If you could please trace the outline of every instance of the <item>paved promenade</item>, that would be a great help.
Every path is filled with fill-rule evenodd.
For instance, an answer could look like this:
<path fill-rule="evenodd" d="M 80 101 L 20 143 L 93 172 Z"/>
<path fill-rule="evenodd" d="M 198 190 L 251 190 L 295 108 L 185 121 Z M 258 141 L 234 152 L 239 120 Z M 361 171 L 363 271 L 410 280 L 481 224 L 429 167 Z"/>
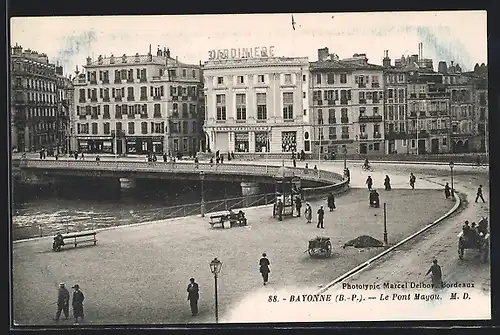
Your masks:
<path fill-rule="evenodd" d="M 325 230 L 317 229 L 314 223 L 309 225 L 301 218 L 294 218 L 280 222 L 271 219 L 271 207 L 252 208 L 245 210 L 250 221 L 248 227 L 223 230 L 210 228 L 207 218 L 191 217 L 99 231 L 97 247 L 70 248 L 58 253 L 51 252 L 51 238 L 43 238 L 14 244 L 13 261 L 14 318 L 18 324 L 51 324 L 56 310 L 56 296 L 58 283 L 64 280 L 69 286 L 78 282 L 85 294 L 86 324 L 213 322 L 213 281 L 208 262 L 215 256 L 224 262 L 219 283 L 220 319 L 225 320 L 247 297 L 284 288 L 303 287 L 313 290 L 323 285 L 381 251 L 379 247 L 361 252 L 353 248 L 342 249 L 341 245 L 351 239 L 365 234 L 383 240 L 383 210 L 368 207 L 368 193 L 364 187 L 360 189 L 353 189 L 346 194 L 337 198 L 337 210 L 333 213 L 326 212 Z M 381 202 L 388 202 L 388 220 L 389 242 L 395 243 L 436 219 L 452 207 L 453 202 L 444 198 L 441 190 L 423 190 L 426 182 L 417 180 L 417 190 L 408 190 L 405 175 L 400 178 L 393 176 L 393 187 L 400 185 L 406 187 L 388 192 L 381 190 Z M 331 237 L 334 249 L 333 257 L 323 260 L 310 258 L 306 252 L 307 241 L 320 234 Z M 201 287 L 200 314 L 196 319 L 190 316 L 186 290 L 188 279 L 194 276 Z M 269 286 L 263 287 L 258 270 L 258 260 L 262 252 L 267 252 L 271 262 L 271 280 Z M 364 176 L 353 173 L 353 185 L 363 185 Z M 312 203 L 314 210 L 321 204 L 327 204 L 325 200 Z M 375 185 L 380 188 L 381 180 L 375 175 Z M 441 187 L 429 182 L 433 189 Z"/>

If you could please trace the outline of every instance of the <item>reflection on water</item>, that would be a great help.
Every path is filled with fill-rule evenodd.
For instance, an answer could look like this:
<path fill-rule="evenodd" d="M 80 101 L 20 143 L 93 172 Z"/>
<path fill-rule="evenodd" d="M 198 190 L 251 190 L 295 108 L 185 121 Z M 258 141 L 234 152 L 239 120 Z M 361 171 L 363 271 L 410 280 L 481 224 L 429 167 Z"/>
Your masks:
<path fill-rule="evenodd" d="M 175 180 L 152 180 L 138 179 L 135 188 L 130 190 L 121 190 L 117 179 L 94 178 L 71 178 L 61 179 L 51 187 L 29 187 L 14 185 L 13 219 L 13 239 L 19 239 L 43 235 L 52 235 L 57 231 L 68 232 L 101 228 L 162 219 L 171 216 L 176 216 L 192 214 L 199 212 L 199 205 L 176 209 L 168 208 L 173 206 L 199 203 L 201 198 L 201 186 L 199 182 Z M 221 199 L 228 197 L 236 197 L 241 196 L 241 188 L 239 183 L 210 182 L 204 181 L 204 195 L 206 201 Z"/>

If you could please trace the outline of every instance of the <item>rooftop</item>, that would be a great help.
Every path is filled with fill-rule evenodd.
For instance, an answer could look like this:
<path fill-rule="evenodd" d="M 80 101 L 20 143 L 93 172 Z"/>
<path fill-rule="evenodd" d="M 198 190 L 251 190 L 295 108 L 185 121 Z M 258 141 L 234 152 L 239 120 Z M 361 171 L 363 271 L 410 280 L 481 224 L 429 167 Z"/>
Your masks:
<path fill-rule="evenodd" d="M 149 64 L 164 65 L 168 62 L 168 65 L 178 65 L 186 67 L 199 67 L 199 65 L 186 64 L 175 59 L 171 57 L 163 56 L 158 56 L 146 54 L 144 55 L 135 54 L 137 55 L 128 56 L 124 54 L 125 55 L 120 56 L 116 56 L 112 55 L 108 57 L 97 58 L 96 60 L 91 61 L 91 63 L 84 66 L 85 68 L 94 67 L 103 67 L 128 65 Z M 113 58 L 114 63 L 110 62 Z"/>
<path fill-rule="evenodd" d="M 310 62 L 310 67 L 311 71 L 322 69 L 329 69 L 350 70 L 383 70 L 383 67 L 378 65 L 367 63 L 357 60 L 326 60 L 322 61 Z"/>

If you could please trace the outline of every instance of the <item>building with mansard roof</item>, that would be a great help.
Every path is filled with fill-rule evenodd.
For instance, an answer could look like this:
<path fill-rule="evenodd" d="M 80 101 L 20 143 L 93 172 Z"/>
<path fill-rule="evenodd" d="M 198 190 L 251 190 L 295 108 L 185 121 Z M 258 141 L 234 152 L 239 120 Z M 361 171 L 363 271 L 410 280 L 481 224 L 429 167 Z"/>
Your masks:
<path fill-rule="evenodd" d="M 22 46 L 16 44 L 11 50 L 10 60 L 11 98 L 11 145 L 13 150 L 22 152 L 31 151 L 37 151 L 43 148 L 50 152 L 55 149 L 59 140 L 56 128 L 58 120 L 57 112 L 58 108 L 56 96 L 56 78 L 55 65 L 50 63 L 47 55 L 29 49 L 23 50 Z"/>
<path fill-rule="evenodd" d="M 270 152 L 272 154 L 282 155 L 303 150 L 307 153 L 311 151 L 311 128 L 309 124 L 308 90 L 309 72 L 309 63 L 307 58 L 274 57 L 270 54 L 262 54 L 258 57 L 238 57 L 208 60 L 204 65 L 205 98 L 206 104 L 206 121 L 204 126 L 208 145 L 212 152 L 228 153 L 233 152 L 237 155 L 241 155 Z"/>
<path fill-rule="evenodd" d="M 75 114 L 73 128 L 73 150 L 98 153 L 134 154 L 157 153 L 192 155 L 204 148 L 204 137 L 201 137 L 204 113 L 203 106 L 203 78 L 201 65 L 185 64 L 170 56 L 170 49 L 158 49 L 156 55 L 151 54 L 151 48 L 146 56 L 141 54 L 104 57 L 100 55 L 96 60 L 88 58 L 83 73 L 76 72 L 77 76 L 74 81 L 75 91 L 74 99 L 75 105 Z"/>

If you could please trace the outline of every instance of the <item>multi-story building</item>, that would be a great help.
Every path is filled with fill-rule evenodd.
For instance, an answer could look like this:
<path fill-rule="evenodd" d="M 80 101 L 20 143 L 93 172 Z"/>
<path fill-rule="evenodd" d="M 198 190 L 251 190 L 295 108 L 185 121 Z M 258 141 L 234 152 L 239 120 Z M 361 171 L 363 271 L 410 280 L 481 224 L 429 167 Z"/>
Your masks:
<path fill-rule="evenodd" d="M 40 54 L 29 49 L 23 51 L 22 47 L 16 44 L 11 50 L 11 137 L 12 149 L 23 152 L 28 151 L 37 151 L 43 148 L 50 150 L 54 148 L 57 142 L 56 122 L 57 118 L 56 82 L 55 65 L 50 63 L 46 54 Z"/>
<path fill-rule="evenodd" d="M 148 55 L 140 55 L 115 57 L 114 55 L 107 57 L 99 56 L 96 61 L 87 57 L 86 73 L 77 75 L 74 81 L 75 91 L 76 118 L 74 127 L 77 144 L 76 150 L 105 153 L 128 154 L 160 153 L 193 155 L 201 148 L 200 137 L 203 118 L 202 72 L 201 65 L 184 64 L 170 57 L 170 51 L 164 47 L 164 51 L 158 48 L 156 56 L 152 55 L 150 48 Z"/>
<path fill-rule="evenodd" d="M 417 70 L 413 63 L 403 62 L 404 58 L 397 62 L 395 62 L 395 66 L 391 66 L 391 60 L 388 54 L 388 50 L 386 50 L 383 60 L 384 74 L 384 121 L 385 143 L 385 154 L 406 153 L 408 148 L 407 119 L 407 77 L 409 72 Z"/>
<path fill-rule="evenodd" d="M 56 72 L 56 86 L 57 92 L 56 96 L 57 106 L 57 120 L 56 124 L 57 142 L 56 144 L 57 148 L 57 153 L 63 152 L 68 154 L 70 146 L 69 140 L 70 128 L 70 116 L 73 112 L 72 105 L 73 107 L 73 87 L 72 80 L 68 77 L 64 76 L 62 66 L 56 66 L 55 70 Z"/>
<path fill-rule="evenodd" d="M 408 109 L 407 120 L 408 118 L 407 132 L 411 138 L 407 146 L 407 153 L 412 154 L 439 153 L 450 153 L 450 130 L 451 126 L 449 101 L 450 95 L 446 90 L 441 74 L 432 72 L 416 72 L 411 71 L 408 75 Z"/>
<path fill-rule="evenodd" d="M 311 132 L 309 124 L 308 88 L 309 72 L 309 63 L 307 58 L 272 57 L 272 55 L 263 52 L 253 58 L 249 54 L 244 58 L 213 59 L 205 62 L 204 71 L 206 114 L 205 130 L 210 150 L 222 153 L 233 152 L 237 154 L 269 152 L 278 154 L 304 151 L 309 154 L 311 147 Z"/>
<path fill-rule="evenodd" d="M 452 61 L 450 66 L 440 66 L 441 73 L 443 74 L 443 82 L 446 86 L 447 91 L 450 95 L 451 121 L 451 152 L 458 153 L 471 152 L 473 139 L 477 136 L 477 129 L 475 119 L 475 115 L 473 95 L 473 83 L 472 78 L 462 75 L 460 66 L 458 64 L 454 65 Z"/>
<path fill-rule="evenodd" d="M 311 73 L 310 88 L 312 92 L 311 101 L 311 122 L 315 127 L 313 142 L 313 156 L 332 152 L 338 154 L 348 153 L 371 154 L 383 154 L 383 118 L 382 114 L 383 100 L 383 86 L 382 67 L 377 65 L 369 64 L 365 54 L 355 54 L 352 58 L 341 60 L 335 55 L 329 54 L 328 48 L 318 49 L 318 61 L 311 63 L 310 69 Z"/>
<path fill-rule="evenodd" d="M 477 63 L 474 69 L 474 71 L 462 73 L 462 75 L 468 77 L 472 86 L 473 111 L 472 126 L 475 132 L 475 136 L 470 141 L 469 150 L 477 152 L 488 152 L 488 77 L 487 66 L 483 63 L 480 67 Z"/>

